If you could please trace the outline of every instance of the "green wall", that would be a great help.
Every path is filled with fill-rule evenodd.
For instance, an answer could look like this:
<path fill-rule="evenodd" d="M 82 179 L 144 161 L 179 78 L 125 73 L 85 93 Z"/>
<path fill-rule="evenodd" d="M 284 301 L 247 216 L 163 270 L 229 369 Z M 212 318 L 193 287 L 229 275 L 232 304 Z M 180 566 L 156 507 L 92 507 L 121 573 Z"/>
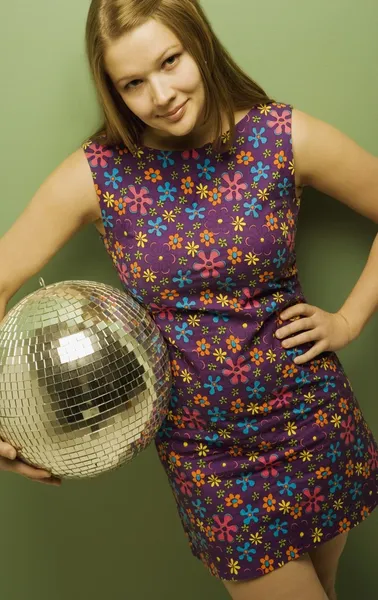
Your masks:
<path fill-rule="evenodd" d="M 43 486 L 10 473 L 0 474 L 0 600 L 156 599 L 173 600 L 219 600 L 229 598 L 220 582 L 209 575 L 200 562 L 191 557 L 168 485 L 153 446 L 129 465 L 92 481 L 65 482 L 61 488 Z M 307 1 L 203 0 L 203 6 L 221 39 L 239 63 L 274 97 L 335 125 L 368 150 L 378 156 L 378 124 L 377 115 L 378 75 L 377 0 L 327 0 Z M 86 64 L 84 48 L 84 29 L 89 0 L 1 0 L 0 21 L 0 76 L 1 172 L 0 237 L 12 225 L 47 175 L 98 126 L 98 111 Z M 353 287 L 365 263 L 377 226 L 330 198 L 308 189 L 303 198 L 298 241 L 298 257 L 303 287 L 309 302 L 331 311 L 339 308 Z M 79 234 L 56 255 L 45 269 L 25 284 L 13 298 L 8 308 L 39 287 L 38 276 L 43 276 L 47 284 L 64 279 L 90 279 L 121 286 L 93 226 Z M 340 600 L 375 600 L 378 596 L 377 548 L 378 511 L 352 532 L 340 566 L 338 587 Z M 354 343 L 339 353 L 368 422 L 378 437 L 377 368 L 378 319 L 377 314 Z M 25 239 L 25 261 L 29 248 Z"/>

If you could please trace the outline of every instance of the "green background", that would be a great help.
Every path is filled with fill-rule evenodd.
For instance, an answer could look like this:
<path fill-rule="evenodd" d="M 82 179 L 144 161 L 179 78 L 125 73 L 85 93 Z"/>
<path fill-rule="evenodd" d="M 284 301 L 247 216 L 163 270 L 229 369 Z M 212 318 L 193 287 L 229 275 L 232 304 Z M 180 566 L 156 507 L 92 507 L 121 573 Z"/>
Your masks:
<path fill-rule="evenodd" d="M 1 517 L 0 569 L 0 600 L 154 599 L 175 600 L 219 600 L 229 598 L 224 589 L 190 553 L 162 467 L 152 446 L 129 465 L 91 481 L 64 482 L 62 488 L 46 487 L 10 473 L 1 473 L 0 513 Z M 336 126 L 377 156 L 378 122 L 377 118 L 378 8 L 377 0 L 318 0 L 312 3 L 301 0 L 259 2 L 252 0 L 203 0 L 203 6 L 219 36 L 241 66 L 273 96 Z M 0 236 L 12 225 L 48 174 L 97 127 L 99 115 L 85 57 L 84 32 L 89 0 L 16 0 L 9 2 L 2 1 L 0 24 L 0 67 L 1 171 Z M 307 188 L 303 198 L 298 235 L 298 257 L 301 280 L 308 301 L 329 311 L 338 310 L 363 270 L 377 226 L 329 197 Z M 66 279 L 98 280 L 121 287 L 94 227 L 88 227 L 69 242 L 42 271 L 25 284 L 10 301 L 8 309 L 38 286 L 38 276 L 43 276 L 47 284 Z M 377 549 L 378 511 L 352 531 L 340 565 L 338 587 L 340 600 L 375 600 L 378 596 Z M 377 354 L 378 319 L 376 314 L 358 339 L 339 353 L 369 425 L 378 437 L 377 387 L 378 383 Z M 24 242 L 25 261 L 28 254 L 28 239 Z"/>

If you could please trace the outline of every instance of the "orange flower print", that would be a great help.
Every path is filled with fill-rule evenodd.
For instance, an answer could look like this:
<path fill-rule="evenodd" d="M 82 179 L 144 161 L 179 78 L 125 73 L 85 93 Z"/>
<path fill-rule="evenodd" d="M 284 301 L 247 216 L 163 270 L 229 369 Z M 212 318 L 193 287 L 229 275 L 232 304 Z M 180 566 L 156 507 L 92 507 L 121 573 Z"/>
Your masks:
<path fill-rule="evenodd" d="M 275 510 L 276 500 L 274 499 L 272 494 L 268 494 L 270 495 L 263 497 L 263 502 L 264 500 L 263 507 L 268 511 L 266 512 L 271 512 Z"/>
<path fill-rule="evenodd" d="M 212 303 L 214 295 L 215 294 L 208 289 L 201 292 L 200 297 L 201 302 L 206 306 Z"/>
<path fill-rule="evenodd" d="M 302 517 L 302 506 L 298 503 L 296 503 L 296 504 L 292 506 L 290 513 L 290 514 L 295 520 Z"/>
<path fill-rule="evenodd" d="M 278 169 L 280 169 L 284 168 L 286 163 L 288 159 L 285 155 L 285 153 L 283 150 L 276 154 L 275 155 L 274 165 L 277 166 Z"/>
<path fill-rule="evenodd" d="M 342 414 L 347 414 L 349 410 L 349 401 L 344 398 L 340 398 L 338 405 L 340 409 L 340 412 L 344 413 Z"/>
<path fill-rule="evenodd" d="M 231 351 L 233 353 L 235 353 L 241 350 L 241 346 L 239 338 L 234 337 L 236 336 L 230 335 L 226 340 L 227 345 L 227 349 Z"/>
<path fill-rule="evenodd" d="M 286 365 L 282 373 L 284 378 L 292 377 L 299 371 L 296 368 L 294 363 L 290 364 L 292 365 Z"/>
<path fill-rule="evenodd" d="M 114 209 L 118 214 L 120 216 L 124 215 L 126 212 L 127 203 L 124 198 L 120 198 L 120 199 L 116 201 L 114 205 Z"/>
<path fill-rule="evenodd" d="M 241 258 L 243 254 L 242 250 L 238 250 L 235 246 L 232 248 L 227 250 L 228 255 L 228 259 L 231 263 L 232 264 L 236 264 L 241 262 Z"/>
<path fill-rule="evenodd" d="M 181 249 L 182 247 L 183 238 L 177 233 L 173 235 L 170 235 L 169 238 L 169 243 L 168 241 L 169 246 L 172 250 Z"/>
<path fill-rule="evenodd" d="M 349 460 L 347 464 L 346 463 L 345 472 L 346 476 L 349 477 L 353 476 L 354 470 L 354 465 L 352 461 L 353 460 Z"/>
<path fill-rule="evenodd" d="M 102 192 L 97 183 L 95 183 L 94 186 L 96 193 L 98 197 L 99 202 L 101 199 Z"/>
<path fill-rule="evenodd" d="M 231 409 L 229 410 L 235 414 L 243 412 L 244 406 L 245 408 L 245 403 L 241 401 L 241 400 L 239 397 L 238 399 L 231 401 Z"/>
<path fill-rule="evenodd" d="M 189 177 L 181 179 L 182 183 L 181 189 L 183 190 L 185 195 L 194 193 L 193 192 L 194 182 L 193 182 L 191 177 L 189 175 Z"/>
<path fill-rule="evenodd" d="M 273 280 L 274 276 L 273 272 L 269 272 L 265 271 L 264 273 L 259 275 L 259 282 L 262 283 L 268 282 L 269 280 Z"/>
<path fill-rule="evenodd" d="M 254 161 L 255 159 L 250 151 L 244 152 L 246 151 L 241 151 L 237 156 L 236 154 L 237 163 L 240 164 L 248 165 Z"/>
<path fill-rule="evenodd" d="M 226 506 L 229 507 L 238 508 L 242 503 L 243 505 L 243 501 L 241 498 L 240 494 L 229 494 L 229 496 L 225 498 Z"/>
<path fill-rule="evenodd" d="M 197 486 L 198 487 L 205 485 L 205 474 L 199 469 L 195 470 L 197 471 L 192 471 L 192 477 L 193 481 Z"/>
<path fill-rule="evenodd" d="M 287 212 L 287 216 L 288 224 L 292 227 L 293 227 L 295 223 L 294 222 L 294 216 L 291 210 L 289 209 Z"/>
<path fill-rule="evenodd" d="M 197 341 L 196 343 L 197 347 L 197 353 L 201 356 L 210 355 L 210 350 L 209 352 L 210 344 L 207 342 L 206 342 L 205 338 L 201 338 L 203 339 Z"/>
<path fill-rule="evenodd" d="M 339 532 L 341 532 L 341 533 L 350 531 L 350 527 L 351 523 L 346 517 L 340 521 L 339 524 Z"/>
<path fill-rule="evenodd" d="M 170 290 L 166 289 L 160 294 L 162 299 L 172 301 L 179 296 L 179 293 L 175 290 Z"/>
<path fill-rule="evenodd" d="M 181 467 L 180 455 L 172 451 L 170 453 L 168 457 L 168 461 L 170 465 L 171 468 Z"/>
<path fill-rule="evenodd" d="M 292 560 L 299 558 L 299 556 L 298 549 L 293 546 L 291 546 L 286 550 L 286 554 L 287 556 L 289 561 Z"/>
<path fill-rule="evenodd" d="M 264 362 L 263 353 L 263 351 L 255 347 L 252 351 L 250 351 L 251 360 L 258 366 Z"/>
<path fill-rule="evenodd" d="M 222 194 L 219 190 L 219 189 L 215 187 L 213 190 L 209 191 L 208 199 L 210 203 L 214 206 L 215 206 L 221 203 Z"/>
<path fill-rule="evenodd" d="M 274 559 L 272 559 L 267 555 L 265 555 L 265 557 L 260 559 L 261 566 L 260 569 L 264 574 L 266 574 L 274 570 L 273 566 L 274 562 Z"/>
<path fill-rule="evenodd" d="M 210 406 L 210 403 L 207 396 L 204 396 L 200 394 L 196 394 L 198 395 L 194 396 L 194 403 L 201 406 L 201 407 L 205 407 Z"/>
<path fill-rule="evenodd" d="M 151 168 L 147 171 L 145 171 L 145 175 L 146 175 L 145 179 L 152 182 L 153 183 L 157 183 L 157 182 L 162 180 L 162 178 L 160 170 L 156 170 L 152 168 Z"/>
<path fill-rule="evenodd" d="M 267 214 L 265 218 L 266 222 L 266 227 L 271 231 L 278 229 L 278 218 L 273 215 L 275 214 L 271 213 L 268 216 Z"/>
<path fill-rule="evenodd" d="M 114 246 L 115 250 L 115 253 L 118 259 L 122 259 L 124 256 L 123 247 L 117 240 Z"/>
<path fill-rule="evenodd" d="M 206 228 L 204 231 L 200 233 L 201 244 L 202 244 L 207 247 L 215 243 L 214 236 L 214 234 L 208 230 Z"/>
<path fill-rule="evenodd" d="M 136 277 L 136 279 L 141 277 L 141 268 L 136 261 L 130 265 L 130 272 L 135 279 Z"/>
<path fill-rule="evenodd" d="M 320 467 L 315 473 L 317 477 L 317 479 L 325 479 L 329 478 L 332 474 L 330 467 L 326 466 L 328 467 Z"/>
<path fill-rule="evenodd" d="M 321 427 L 323 427 L 328 424 L 327 413 L 321 410 L 320 410 L 315 414 L 316 424 L 319 425 Z"/>

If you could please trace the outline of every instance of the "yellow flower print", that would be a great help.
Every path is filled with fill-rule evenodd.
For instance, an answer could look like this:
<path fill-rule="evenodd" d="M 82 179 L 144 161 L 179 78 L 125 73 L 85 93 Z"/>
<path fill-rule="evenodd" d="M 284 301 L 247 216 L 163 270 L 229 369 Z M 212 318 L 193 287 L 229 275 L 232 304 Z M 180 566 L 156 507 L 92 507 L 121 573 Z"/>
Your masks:
<path fill-rule="evenodd" d="M 270 349 L 266 354 L 266 356 L 267 360 L 271 363 L 275 362 L 276 358 L 276 354 Z"/>
<path fill-rule="evenodd" d="M 206 457 L 210 450 L 209 450 L 208 446 L 205 445 L 201 443 L 196 448 L 196 450 L 201 457 Z"/>
<path fill-rule="evenodd" d="M 143 277 L 146 281 L 147 282 L 154 282 L 157 276 L 155 274 L 151 269 L 144 270 Z"/>
<path fill-rule="evenodd" d="M 172 212 L 174 211 L 169 211 L 165 210 L 162 216 L 164 220 L 170 222 L 174 222 L 176 218 L 176 215 Z"/>
<path fill-rule="evenodd" d="M 230 570 L 230 573 L 234 575 L 237 575 L 241 567 L 238 562 L 233 559 L 232 559 L 228 562 L 228 566 Z"/>
<path fill-rule="evenodd" d="M 290 501 L 288 501 L 282 500 L 279 504 L 279 510 L 284 513 L 282 514 L 287 514 L 290 512 L 291 508 L 291 506 Z"/>
<path fill-rule="evenodd" d="M 319 528 L 315 528 L 313 533 L 312 534 L 313 542 L 315 543 L 319 543 L 324 535 L 321 529 Z"/>
<path fill-rule="evenodd" d="M 296 434 L 297 430 L 297 424 L 296 426 L 294 422 L 289 422 L 285 427 L 285 429 L 287 432 L 289 436 L 294 435 Z"/>
<path fill-rule="evenodd" d="M 221 349 L 217 349 L 213 352 L 213 356 L 215 356 L 217 362 L 223 363 L 227 356 L 227 353 Z"/>
<path fill-rule="evenodd" d="M 219 487 L 222 481 L 220 478 L 213 474 L 208 477 L 208 482 L 211 486 L 212 487 Z"/>
<path fill-rule="evenodd" d="M 190 372 L 186 369 L 184 369 L 180 374 L 184 382 L 189 383 L 192 381 L 192 376 Z"/>
<path fill-rule="evenodd" d="M 196 187 L 196 193 L 198 196 L 199 194 L 201 199 L 206 198 L 209 193 L 208 186 L 201 183 L 200 185 Z"/>
<path fill-rule="evenodd" d="M 330 421 L 334 426 L 336 428 L 340 428 L 341 424 L 341 421 L 342 417 L 336 413 L 332 416 Z"/>
<path fill-rule="evenodd" d="M 257 194 L 257 198 L 262 201 L 265 201 L 269 199 L 269 192 L 267 188 L 263 189 L 265 190 L 259 190 Z"/>
<path fill-rule="evenodd" d="M 191 315 L 190 315 L 187 320 L 188 320 L 188 324 L 193 327 L 195 327 L 199 325 L 200 323 L 200 319 L 198 315 L 193 315 L 195 314 Z"/>
<path fill-rule="evenodd" d="M 103 196 L 104 201 L 109 209 L 109 207 L 113 207 L 115 200 L 114 194 L 111 194 L 110 196 L 109 192 L 106 192 Z"/>
<path fill-rule="evenodd" d="M 282 293 L 278 292 L 277 292 L 273 294 L 273 297 L 274 301 L 279 303 L 280 302 L 284 301 L 284 297 Z"/>
<path fill-rule="evenodd" d="M 143 232 L 139 232 L 135 237 L 135 238 L 137 242 L 137 246 L 140 247 L 144 248 L 146 243 L 147 243 L 147 236 Z"/>
<path fill-rule="evenodd" d="M 249 266 L 254 265 L 256 265 L 260 260 L 256 255 L 249 252 L 245 257 L 245 260 Z"/>
<path fill-rule="evenodd" d="M 232 222 L 232 226 L 233 226 L 235 231 L 243 231 L 246 226 L 246 223 L 244 217 L 237 216 Z"/>
<path fill-rule="evenodd" d="M 303 462 L 307 461 L 311 461 L 313 457 L 313 453 L 310 452 L 306 450 L 304 450 L 300 452 L 299 455 Z"/>
<path fill-rule="evenodd" d="M 289 229 L 286 223 L 282 223 L 280 226 L 280 227 L 283 237 L 287 237 L 289 233 Z"/>
<path fill-rule="evenodd" d="M 222 307 L 230 305 L 229 304 L 230 300 L 225 296 L 221 294 L 222 295 L 217 296 L 216 299 L 219 304 L 221 304 Z"/>
<path fill-rule="evenodd" d="M 196 256 L 200 246 L 194 242 L 190 242 L 186 245 L 185 249 L 189 252 L 187 253 L 193 257 L 195 257 Z"/>
<path fill-rule="evenodd" d="M 249 538 L 250 542 L 251 542 L 256 545 L 262 543 L 262 539 L 263 539 L 261 534 L 257 533 L 253 534 L 251 534 Z"/>

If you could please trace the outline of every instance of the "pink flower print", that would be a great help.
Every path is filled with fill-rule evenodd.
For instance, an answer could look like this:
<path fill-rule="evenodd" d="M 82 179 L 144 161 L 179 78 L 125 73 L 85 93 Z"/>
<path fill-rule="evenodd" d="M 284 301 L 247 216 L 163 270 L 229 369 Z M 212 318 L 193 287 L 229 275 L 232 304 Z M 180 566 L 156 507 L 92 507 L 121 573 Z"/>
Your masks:
<path fill-rule="evenodd" d="M 223 369 L 222 372 L 223 375 L 228 376 L 232 375 L 230 380 L 232 384 L 236 384 L 240 382 L 244 383 L 248 381 L 248 378 L 243 374 L 250 371 L 251 367 L 249 363 L 243 364 L 246 360 L 244 356 L 239 356 L 235 365 L 231 358 L 226 359 L 225 363 L 231 368 L 229 369 Z"/>
<path fill-rule="evenodd" d="M 262 478 L 267 478 L 271 476 L 277 477 L 279 473 L 275 467 L 282 463 L 277 454 L 271 454 L 269 460 L 266 460 L 265 457 L 258 457 L 258 459 L 261 464 L 256 466 L 256 470 L 257 472 L 261 471 Z"/>
<path fill-rule="evenodd" d="M 199 153 L 194 149 L 190 150 L 188 150 L 183 152 L 182 155 L 183 158 L 187 160 L 189 160 L 191 157 L 195 159 L 196 161 L 199 157 Z"/>
<path fill-rule="evenodd" d="M 196 408 L 191 412 L 187 407 L 183 407 L 183 412 L 185 416 L 182 417 L 182 421 L 186 423 L 189 429 L 204 430 L 205 429 L 206 421 L 200 418 L 199 419 L 200 413 Z"/>
<path fill-rule="evenodd" d="M 289 401 L 293 396 L 292 392 L 288 392 L 289 386 L 285 386 L 280 390 L 273 392 L 274 398 L 269 401 L 269 405 L 273 406 L 275 409 L 279 410 L 289 406 L 290 402 Z"/>
<path fill-rule="evenodd" d="M 259 301 L 255 299 L 259 294 L 261 291 L 260 289 L 256 289 L 252 295 L 249 288 L 243 288 L 242 291 L 246 299 L 242 299 L 240 300 L 240 304 L 243 308 L 248 309 L 255 308 L 259 308 L 261 305 Z"/>
<path fill-rule="evenodd" d="M 89 162 L 92 167 L 96 167 L 99 166 L 103 168 L 108 167 L 109 164 L 106 158 L 110 158 L 113 157 L 113 151 L 109 149 L 105 150 L 103 146 L 93 143 L 85 150 L 86 154 L 89 158 Z"/>
<path fill-rule="evenodd" d="M 206 258 L 205 252 L 203 251 L 198 252 L 197 257 L 203 261 L 202 264 L 198 262 L 193 264 L 193 268 L 197 271 L 204 270 L 201 274 L 201 278 L 208 278 L 211 276 L 218 277 L 220 274 L 217 268 L 222 269 L 225 265 L 225 261 L 221 260 L 215 263 L 217 257 L 219 257 L 220 253 L 218 250 L 215 249 L 210 252 L 209 258 Z"/>
<path fill-rule="evenodd" d="M 370 446 L 368 446 L 368 451 L 371 456 L 371 458 L 367 461 L 370 467 L 374 472 L 378 467 L 378 454 L 377 450 L 374 446 L 372 442 Z"/>
<path fill-rule="evenodd" d="M 291 132 L 291 124 L 290 111 L 284 110 L 280 116 L 276 110 L 272 110 L 269 116 L 274 118 L 271 120 L 267 120 L 268 127 L 272 128 L 277 127 L 274 131 L 275 135 L 290 134 Z"/>
<path fill-rule="evenodd" d="M 188 480 L 185 472 L 180 472 L 176 478 L 175 476 L 175 481 L 179 486 L 182 493 L 190 497 L 192 496 L 192 489 L 194 485 L 193 481 Z"/>
<path fill-rule="evenodd" d="M 306 513 L 315 512 L 319 512 L 321 509 L 319 503 L 325 500 L 325 495 L 319 495 L 321 491 L 321 486 L 316 486 L 312 495 L 310 491 L 307 487 L 302 493 L 308 498 L 307 502 L 306 500 L 301 501 L 301 505 L 306 507 L 305 510 Z"/>
<path fill-rule="evenodd" d="M 221 177 L 225 180 L 228 185 L 227 187 L 221 186 L 219 187 L 219 191 L 223 193 L 228 192 L 227 196 L 225 196 L 225 200 L 230 201 L 234 199 L 237 200 L 241 200 L 243 197 L 239 190 L 247 190 L 248 187 L 246 183 L 237 183 L 242 179 L 243 175 L 240 171 L 236 171 L 235 174 L 234 179 L 231 178 L 231 173 L 226 173 Z"/>
<path fill-rule="evenodd" d="M 340 438 L 344 440 L 346 445 L 348 445 L 354 441 L 355 440 L 355 436 L 353 434 L 354 429 L 355 431 L 355 426 L 352 421 L 352 415 L 349 415 L 347 421 L 343 420 L 341 424 L 345 431 L 340 434 Z"/>
<path fill-rule="evenodd" d="M 145 195 L 149 193 L 149 189 L 143 186 L 138 194 L 134 185 L 130 185 L 129 188 L 130 192 L 135 195 L 132 197 L 127 196 L 124 199 L 125 202 L 130 205 L 129 208 L 130 212 L 134 214 L 140 212 L 141 215 L 144 216 L 148 214 L 145 204 L 150 206 L 153 204 L 153 200 L 150 197 L 146 198 Z"/>
<path fill-rule="evenodd" d="M 154 303 L 150 303 L 150 307 L 154 316 L 156 315 L 160 320 L 166 320 L 166 319 L 171 322 L 174 321 L 174 314 L 175 310 L 172 306 L 171 308 L 164 305 L 162 306 L 157 305 Z"/>
<path fill-rule="evenodd" d="M 221 541 L 227 541 L 228 543 L 232 542 L 235 538 L 230 533 L 236 533 L 239 528 L 235 525 L 230 525 L 233 518 L 230 514 L 226 514 L 224 517 L 223 523 L 218 515 L 214 515 L 213 519 L 218 526 L 212 525 L 212 531 L 217 535 L 217 539 Z"/>
<path fill-rule="evenodd" d="M 122 264 L 117 263 L 116 267 L 117 267 L 119 277 L 124 284 L 128 284 L 130 279 L 130 272 L 129 272 L 125 263 L 120 263 Z"/>

